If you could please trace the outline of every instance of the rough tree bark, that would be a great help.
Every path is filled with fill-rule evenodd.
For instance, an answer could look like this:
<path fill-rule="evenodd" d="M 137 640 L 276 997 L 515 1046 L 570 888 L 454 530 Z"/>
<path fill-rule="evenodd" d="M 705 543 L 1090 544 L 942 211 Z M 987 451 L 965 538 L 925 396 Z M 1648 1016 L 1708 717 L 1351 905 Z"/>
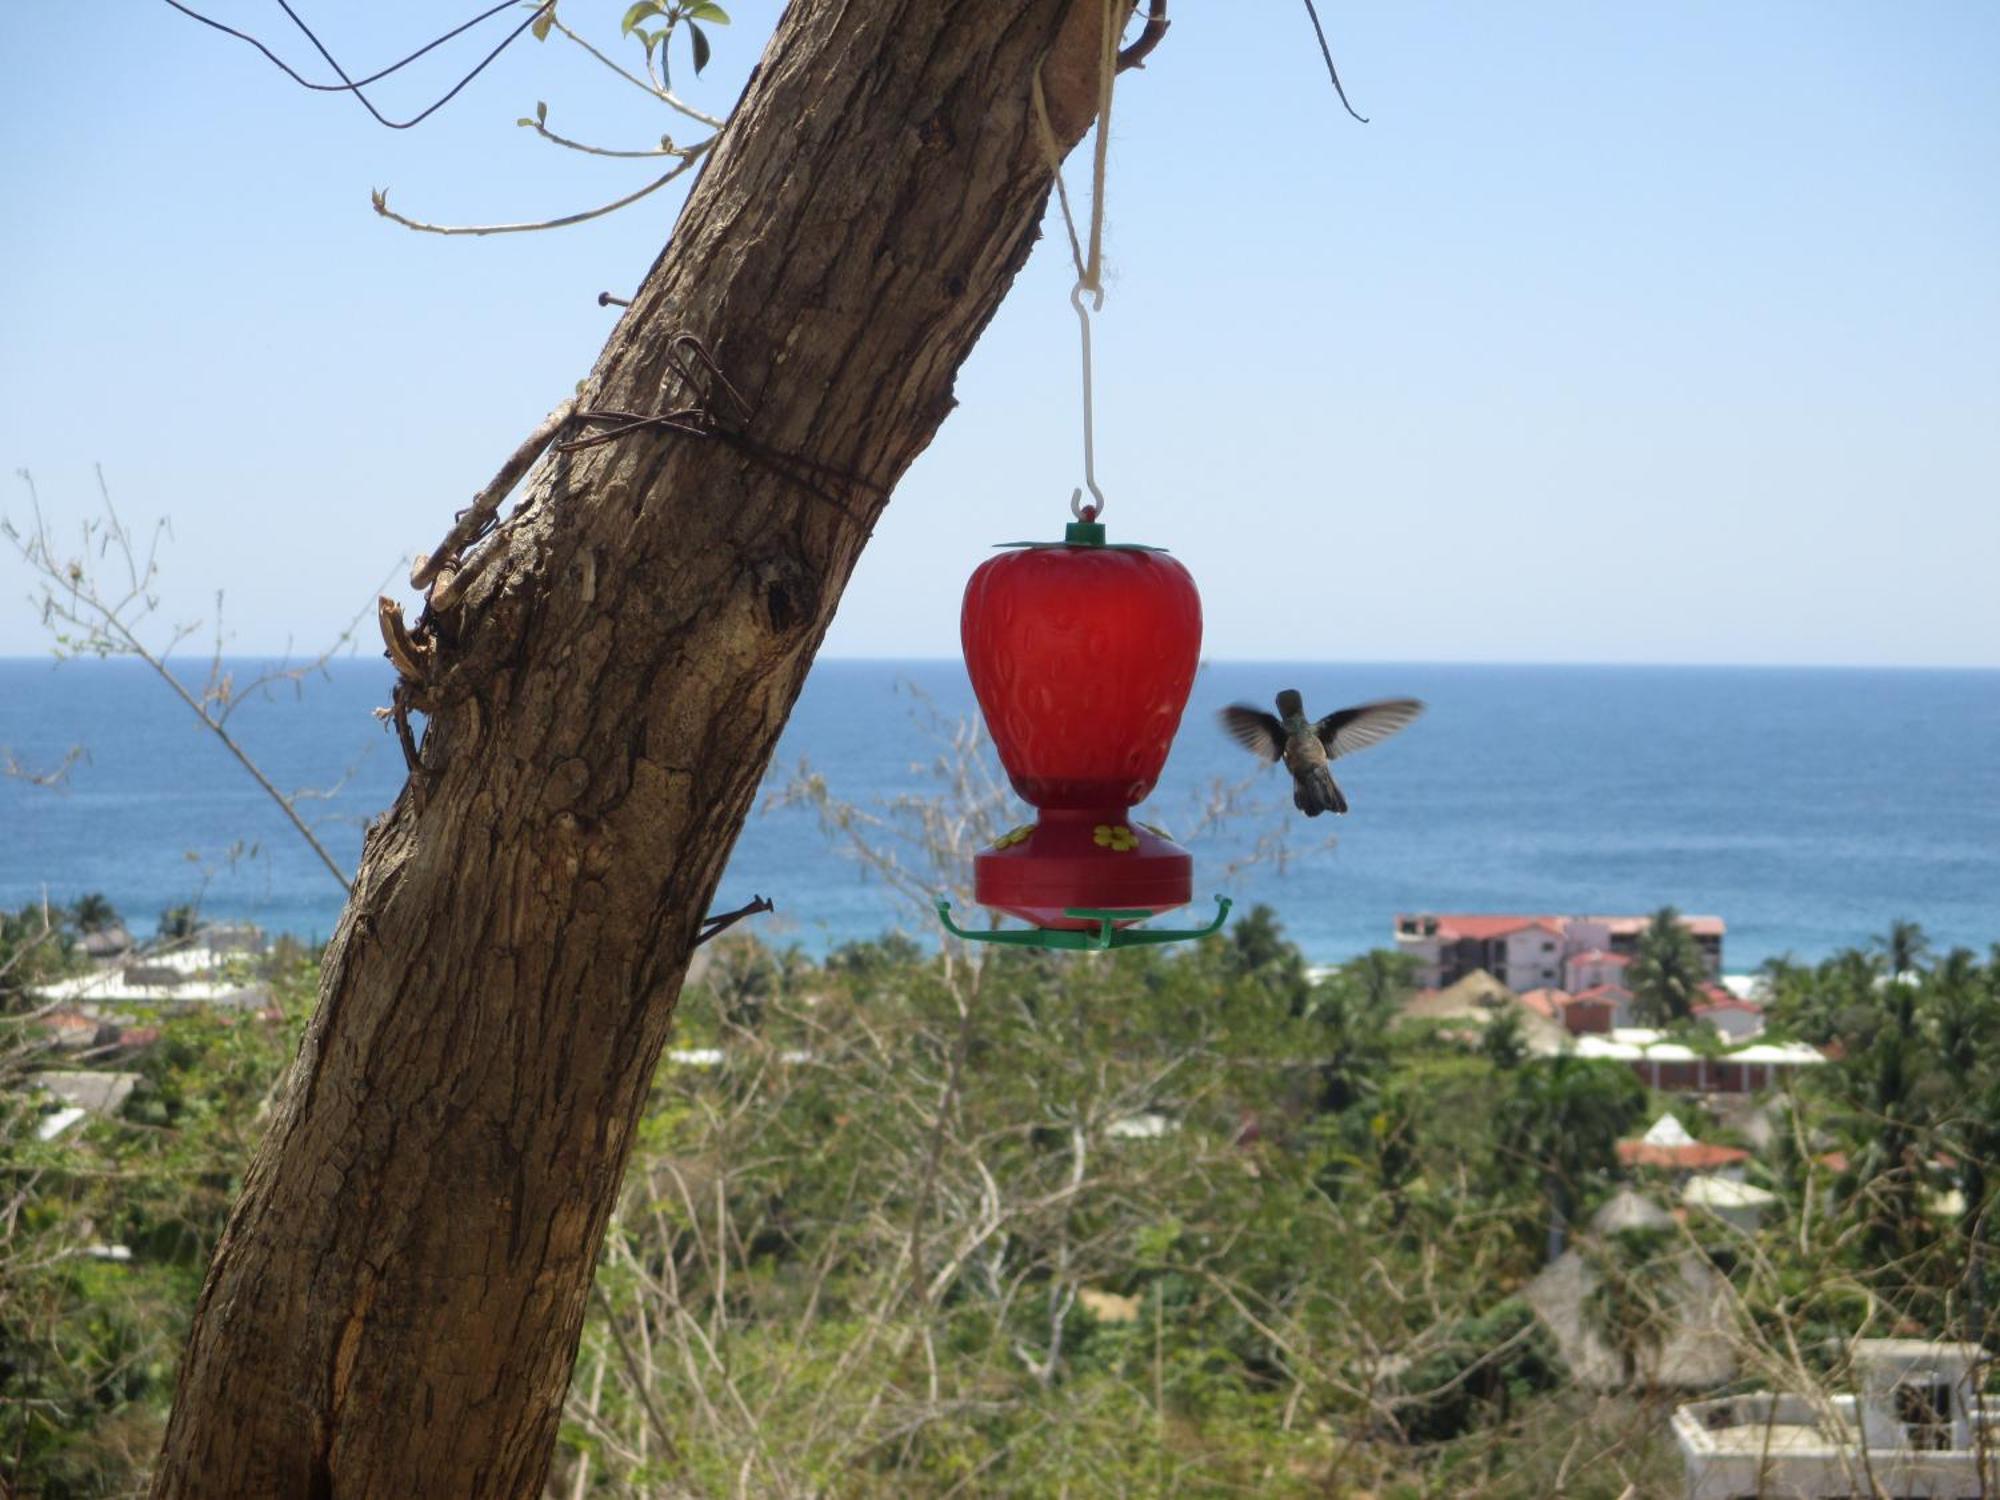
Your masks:
<path fill-rule="evenodd" d="M 535 1496 L 549 1462 L 601 1238 L 700 921 L 835 604 L 889 491 L 953 405 L 953 378 L 1029 251 L 1051 182 L 1030 115 L 1030 76 L 1041 61 L 1053 125 L 1065 150 L 1086 130 L 1094 105 L 1100 0 L 949 4 L 936 0 L 794 0 L 673 233 L 585 384 L 580 405 L 642 411 L 678 404 L 668 374 L 676 333 L 700 336 L 749 405 L 739 442 L 647 429 L 546 460 L 512 516 L 403 643 L 430 726 L 408 785 L 368 838 L 354 893 L 326 958 L 319 1008 L 204 1285 L 153 1492 L 157 1497 Z"/>

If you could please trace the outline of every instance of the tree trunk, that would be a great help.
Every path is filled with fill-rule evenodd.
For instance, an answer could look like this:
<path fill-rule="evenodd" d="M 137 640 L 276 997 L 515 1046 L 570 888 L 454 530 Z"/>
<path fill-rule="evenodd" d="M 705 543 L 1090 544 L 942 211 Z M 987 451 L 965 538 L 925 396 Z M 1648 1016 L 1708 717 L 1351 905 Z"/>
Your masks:
<path fill-rule="evenodd" d="M 1545 1235 L 1545 1264 L 1553 1264 L 1562 1254 L 1565 1248 L 1568 1220 L 1565 1202 L 1567 1195 L 1560 1179 L 1550 1176 L 1544 1178 L 1544 1187 L 1549 1209 Z"/>
<path fill-rule="evenodd" d="M 1966 1265 L 1963 1280 L 1966 1308 L 1965 1341 L 1984 1346 L 1986 1338 L 1984 1243 L 1986 1236 L 1986 1174 L 1982 1160 L 1969 1156 L 1961 1173 L 1960 1191 L 1965 1203 L 1961 1219 L 1961 1234 L 1965 1244 Z M 1988 1142 L 1982 1140 L 1982 1150 Z"/>
<path fill-rule="evenodd" d="M 1033 245 L 1050 182 L 1031 113 L 1030 78 L 1041 59 L 1053 128 L 1067 150 L 1094 112 L 1099 1 L 794 0 L 663 252 L 603 351 L 578 404 L 643 412 L 688 404 L 668 377 L 675 334 L 698 335 L 749 409 L 731 439 L 645 428 L 545 462 L 462 596 L 419 621 L 420 701 L 431 713 L 418 765 L 390 813 L 370 832 L 352 898 L 326 957 L 321 998 L 274 1123 L 255 1158 L 201 1294 L 154 1496 L 533 1497 L 548 1467 L 598 1249 L 699 924 L 841 590 L 891 488 L 953 406 L 952 380 Z"/>

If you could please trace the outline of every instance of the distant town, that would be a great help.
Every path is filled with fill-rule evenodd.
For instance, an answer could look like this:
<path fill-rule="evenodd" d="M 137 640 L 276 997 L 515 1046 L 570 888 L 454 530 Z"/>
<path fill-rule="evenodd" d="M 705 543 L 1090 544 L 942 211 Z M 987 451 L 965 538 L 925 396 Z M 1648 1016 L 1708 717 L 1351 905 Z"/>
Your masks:
<path fill-rule="evenodd" d="M 1413 960 L 1418 989 L 1404 1008 L 1409 1017 L 1482 1023 L 1511 1012 L 1533 1053 L 1548 1056 L 1570 1051 L 1581 1057 L 1631 1062 L 1645 1085 L 1662 1091 L 1726 1095 L 1756 1094 L 1781 1082 L 1785 1072 L 1826 1062 L 1821 1049 L 1800 1043 L 1756 1043 L 1766 1024 L 1762 977 L 1723 972 L 1725 922 L 1715 916 L 1676 916 L 1703 965 L 1703 981 L 1688 1007 L 1688 1018 L 1711 1030 L 1722 1050 L 1699 1049 L 1659 1027 L 1643 1025 L 1626 979 L 1652 918 L 1639 916 L 1425 914 L 1396 917 L 1396 949 Z"/>
<path fill-rule="evenodd" d="M 1553 1217 L 1542 1267 L 1520 1292 L 1579 1388 L 1603 1393 L 1635 1388 L 1679 1393 L 1669 1423 L 1689 1500 L 1724 1500 L 1743 1495 L 1848 1496 L 1854 1453 L 1866 1454 L 1885 1494 L 1985 1495 L 2000 1400 L 1982 1393 L 1988 1356 L 1975 1344 L 1905 1335 L 1851 1340 L 1840 1365 L 1853 1388 L 1809 1401 L 1794 1393 L 1748 1389 L 1741 1342 L 1732 1335 L 1727 1267 L 1697 1245 L 1720 1238 L 1748 1245 L 1792 1211 L 1780 1185 L 1799 1083 L 1844 1055 L 1838 1036 L 1815 1043 L 1771 1027 L 1772 977 L 1726 972 L 1724 919 L 1665 911 L 1644 915 L 1421 913 L 1396 916 L 1387 961 L 1401 977 L 1388 1030 L 1520 1066 L 1620 1064 L 1652 1095 L 1607 1159 L 1603 1198 L 1573 1225 Z M 276 946 L 254 926 L 186 923 L 185 930 L 141 946 L 116 924 L 82 930 L 62 971 L 23 986 L 39 1050 L 25 1083 L 38 1096 L 33 1133 L 41 1143 L 64 1143 L 92 1118 L 117 1119 L 146 1081 L 137 1061 L 162 1041 L 162 1024 L 189 1013 L 266 1025 L 284 1020 L 272 980 Z M 1615 1245 L 1659 1236 L 1658 1314 L 1647 1338 L 1622 1347 L 1603 1317 Z M 1170 1106 L 1120 1115 L 1102 1125 L 1108 1142 L 1162 1141 L 1184 1129 Z M 1940 1157 L 1917 1208 L 1943 1226 L 1967 1217 L 1950 1161 Z M 1130 1297 L 1088 1286 L 1078 1295 L 1099 1321 L 1128 1321 Z M 705 1045 L 667 1053 L 668 1064 L 705 1073 L 727 1065 L 727 1049 Z M 1848 1155 L 1829 1146 L 1806 1165 L 1829 1183 L 1848 1171 Z M 104 1241 L 71 1252 L 100 1262 L 133 1263 L 132 1247 Z M 1316 982 L 1351 980 L 1353 966 L 1309 972 Z M 813 1064 L 810 1051 L 784 1051 L 781 1066 Z M 1254 1123 L 1239 1134 L 1239 1146 L 1262 1134 Z M 1874 983 L 1895 986 L 1893 966 Z"/>
<path fill-rule="evenodd" d="M 1748 1180 L 1747 1166 L 1777 1145 L 1774 1116 L 1757 1099 L 1840 1057 L 1841 1045 L 1758 1040 L 1766 1028 L 1768 985 L 1763 975 L 1729 975 L 1724 968 L 1725 921 L 1719 916 L 1670 914 L 1702 964 L 1701 981 L 1678 1028 L 1642 1025 L 1637 998 L 1627 981 L 1659 916 L 1420 913 L 1395 918 L 1395 948 L 1412 961 L 1417 988 L 1402 1006 L 1402 1020 L 1461 1030 L 1472 1041 L 1505 1027 L 1534 1055 L 1625 1062 L 1652 1091 L 1695 1099 L 1744 1146 L 1699 1140 L 1674 1112 L 1661 1113 L 1641 1135 L 1617 1141 L 1618 1164 L 1631 1180 L 1598 1209 L 1576 1244 L 1559 1250 L 1526 1291 L 1578 1383 L 1611 1391 L 1633 1382 L 1694 1392 L 1730 1385 L 1741 1377 L 1722 1274 L 1693 1251 L 1679 1257 L 1660 1296 L 1668 1315 L 1641 1356 L 1650 1367 L 1634 1375 L 1590 1315 L 1591 1302 L 1605 1294 L 1597 1247 L 1628 1235 L 1673 1231 L 1693 1216 L 1753 1237 L 1782 1206 L 1779 1194 Z M 1968 1497 L 1992 1494 L 1992 1451 L 2000 1429 L 2000 1399 L 1982 1393 L 1990 1355 L 1978 1343 L 1907 1338 L 1854 1339 L 1844 1353 L 1856 1390 L 1821 1397 L 1753 1391 L 1688 1403 L 1675 1410 L 1671 1427 L 1683 1461 L 1686 1500 L 1730 1500 L 1755 1494 L 1831 1500 L 1855 1494 L 1857 1462 L 1872 1474 L 1870 1494 Z M 1966 1216 L 1964 1194 L 1941 1185 L 1925 1194 L 1924 1209 L 1942 1225 Z M 1845 1154 L 1828 1151 L 1817 1162 L 1829 1178 L 1848 1170 Z"/>

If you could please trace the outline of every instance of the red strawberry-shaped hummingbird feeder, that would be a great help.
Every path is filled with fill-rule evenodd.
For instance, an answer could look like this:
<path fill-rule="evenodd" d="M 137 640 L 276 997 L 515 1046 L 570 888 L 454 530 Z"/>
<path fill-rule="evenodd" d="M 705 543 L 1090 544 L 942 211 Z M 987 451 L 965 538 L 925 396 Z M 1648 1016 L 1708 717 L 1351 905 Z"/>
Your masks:
<path fill-rule="evenodd" d="M 1061 543 L 1016 543 L 975 570 L 967 586 L 961 614 L 962 645 L 974 690 L 1014 791 L 1040 811 L 1035 823 L 1008 832 L 974 858 L 976 901 L 1031 923 L 1030 930 L 963 931 L 952 922 L 947 900 L 936 903 L 945 928 L 963 939 L 1045 948 L 1106 949 L 1203 937 L 1220 929 L 1231 905 L 1224 897 L 1210 926 L 1192 931 L 1144 930 L 1133 925 L 1191 900 L 1193 860 L 1161 830 L 1131 821 L 1130 810 L 1150 793 L 1166 759 L 1198 666 L 1201 629 L 1200 597 L 1187 570 L 1157 547 L 1107 543 L 1101 517 L 1105 500 L 1094 475 L 1090 306 L 1102 307 L 1101 255 L 1106 135 L 1118 52 L 1108 6 L 1100 62 L 1095 184 L 1087 260 L 1064 192 L 1058 194 L 1079 276 L 1069 298 L 1081 324 L 1083 475 L 1095 503 L 1083 507 L 1081 488 L 1070 497 L 1073 521 Z M 1034 102 L 1052 177 L 1060 184 L 1061 160 L 1037 87 Z"/>
<path fill-rule="evenodd" d="M 967 584 L 961 619 L 962 646 L 974 689 L 1004 767 L 1017 794 L 1040 811 L 1035 823 L 1012 830 L 975 857 L 975 898 L 980 904 L 1026 920 L 1033 930 L 968 932 L 951 923 L 948 902 L 937 903 L 946 928 L 962 938 L 1047 948 L 1113 948 L 1201 937 L 1220 928 L 1230 905 L 1222 898 L 1213 924 L 1196 932 L 1135 929 L 1134 924 L 1192 899 L 1192 858 L 1162 831 L 1131 820 L 1129 811 L 1150 793 L 1166 759 L 1191 688 L 1200 650 L 1200 599 L 1188 570 L 1158 548 L 1108 542 L 1092 507 L 1059 544 L 1019 543 L 981 565 Z"/>

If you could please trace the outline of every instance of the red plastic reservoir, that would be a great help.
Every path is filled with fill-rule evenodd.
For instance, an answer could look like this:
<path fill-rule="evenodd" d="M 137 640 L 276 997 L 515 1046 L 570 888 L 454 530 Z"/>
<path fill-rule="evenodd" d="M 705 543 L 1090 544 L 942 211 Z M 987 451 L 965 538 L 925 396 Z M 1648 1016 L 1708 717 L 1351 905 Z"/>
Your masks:
<path fill-rule="evenodd" d="M 1071 524 L 1065 543 L 1011 549 L 985 562 L 968 581 L 961 617 L 962 644 L 971 680 L 1003 765 L 1018 795 L 1042 812 L 1034 826 L 1015 830 L 975 858 L 975 899 L 1043 927 L 1086 928 L 1094 923 L 1064 916 L 1065 909 L 1163 911 L 1191 900 L 1192 860 L 1160 830 L 1129 821 L 1128 810 L 1149 795 L 1167 757 L 1200 659 L 1201 613 L 1198 593 L 1187 569 L 1158 549 L 1104 544 L 1101 524 Z"/>

